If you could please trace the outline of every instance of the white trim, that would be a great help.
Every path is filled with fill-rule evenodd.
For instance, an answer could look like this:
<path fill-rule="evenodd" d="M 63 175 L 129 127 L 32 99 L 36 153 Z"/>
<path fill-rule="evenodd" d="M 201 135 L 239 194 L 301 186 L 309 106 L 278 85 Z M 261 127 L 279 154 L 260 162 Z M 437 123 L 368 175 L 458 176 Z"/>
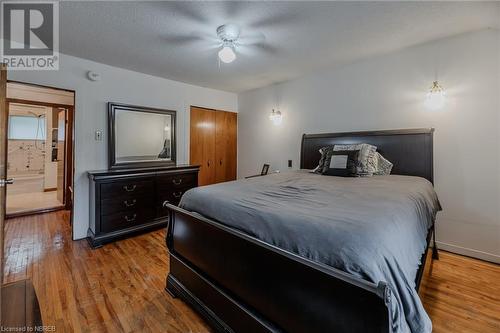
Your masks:
<path fill-rule="evenodd" d="M 475 258 L 500 264 L 500 255 L 497 255 L 481 251 L 450 244 L 437 241 L 438 250 L 440 249 L 459 254 Z"/>

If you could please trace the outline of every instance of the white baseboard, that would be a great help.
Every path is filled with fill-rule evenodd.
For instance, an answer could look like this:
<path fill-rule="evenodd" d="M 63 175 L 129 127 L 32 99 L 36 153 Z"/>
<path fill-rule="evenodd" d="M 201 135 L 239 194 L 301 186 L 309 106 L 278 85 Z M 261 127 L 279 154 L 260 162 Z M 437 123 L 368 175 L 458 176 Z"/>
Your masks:
<path fill-rule="evenodd" d="M 441 242 L 437 241 L 436 243 L 438 248 L 447 251 L 479 259 L 500 264 L 500 256 L 493 254 L 472 249 L 466 248 L 451 244 Z"/>

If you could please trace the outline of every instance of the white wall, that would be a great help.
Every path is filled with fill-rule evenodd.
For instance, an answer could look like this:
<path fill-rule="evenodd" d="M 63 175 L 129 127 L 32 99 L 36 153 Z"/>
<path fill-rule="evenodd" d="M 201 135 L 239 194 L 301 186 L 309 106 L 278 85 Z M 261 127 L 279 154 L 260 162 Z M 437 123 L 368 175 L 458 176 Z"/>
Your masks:
<path fill-rule="evenodd" d="M 271 162 L 271 169 L 286 169 L 286 160 L 293 159 L 294 167 L 298 167 L 301 135 L 305 133 L 428 127 L 435 127 L 435 186 L 444 209 L 437 220 L 437 234 L 441 248 L 489 260 L 500 262 L 500 116 L 500 67 L 500 39 L 498 30 L 485 30 L 413 47 L 339 68 L 334 68 L 274 86 L 239 94 L 239 153 L 239 177 L 257 173 L 265 162 Z M 439 111 L 428 111 L 423 106 L 424 96 L 436 76 L 447 91 L 447 106 Z M 268 118 L 269 112 L 278 102 L 283 115 L 283 124 L 276 128 Z"/>
<path fill-rule="evenodd" d="M 9 139 L 8 146 L 8 176 L 15 177 L 23 175 L 33 175 L 42 174 L 47 175 L 47 162 L 44 156 L 45 147 L 47 147 L 48 138 L 47 125 L 48 121 L 47 114 L 51 112 L 51 108 L 24 104 L 11 103 L 9 106 L 9 116 L 19 116 L 30 117 L 33 122 L 33 128 L 24 128 L 21 130 L 18 128 L 14 131 L 18 134 L 9 133 L 9 137 L 14 136 L 16 139 Z M 13 130 L 15 126 L 9 117 L 9 130 Z M 38 132 L 35 126 L 41 126 L 45 121 L 46 129 L 40 128 Z M 47 180 L 45 179 L 43 186 L 40 190 L 47 187 Z M 12 187 L 9 191 L 10 194 L 17 193 Z M 39 138 L 37 142 L 34 141 L 35 138 Z M 45 134 L 46 140 L 42 140 Z M 18 139 L 22 137 L 25 139 Z M 31 152 L 29 155 L 28 150 Z"/>
<path fill-rule="evenodd" d="M 74 217 L 74 239 L 86 237 L 89 217 L 89 206 L 88 181 L 86 170 L 107 169 L 107 101 L 168 109 L 177 111 L 177 159 L 179 163 L 187 162 L 189 154 L 189 106 L 194 105 L 225 110 L 237 111 L 237 98 L 236 94 L 194 86 L 122 69 L 70 56 L 61 55 L 59 71 L 8 71 L 8 79 L 74 90 L 76 91 L 75 118 L 75 187 L 74 200 L 75 204 Z M 86 79 L 86 73 L 89 69 L 101 74 L 102 80 L 94 83 Z M 105 134 L 103 141 L 94 141 L 94 130 L 103 130 Z"/>

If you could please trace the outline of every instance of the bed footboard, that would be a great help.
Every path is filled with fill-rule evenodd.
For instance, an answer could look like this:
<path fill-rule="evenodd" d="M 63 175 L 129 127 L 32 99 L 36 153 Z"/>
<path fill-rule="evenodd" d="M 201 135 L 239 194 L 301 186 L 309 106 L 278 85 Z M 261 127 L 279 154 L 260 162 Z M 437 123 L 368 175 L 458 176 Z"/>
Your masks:
<path fill-rule="evenodd" d="M 167 278 L 167 290 L 172 294 L 181 298 L 197 310 L 219 332 L 363 332 L 391 332 L 390 290 L 383 282 L 376 285 L 327 266 L 306 259 L 268 244 L 195 213 L 190 212 L 169 204 L 170 220 L 167 236 L 167 245 L 170 252 L 170 271 Z"/>

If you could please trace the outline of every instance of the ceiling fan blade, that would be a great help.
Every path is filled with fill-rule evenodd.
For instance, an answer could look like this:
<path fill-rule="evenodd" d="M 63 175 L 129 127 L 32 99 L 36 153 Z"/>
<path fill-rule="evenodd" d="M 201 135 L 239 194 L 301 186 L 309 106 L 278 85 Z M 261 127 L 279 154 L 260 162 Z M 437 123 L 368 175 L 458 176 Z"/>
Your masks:
<path fill-rule="evenodd" d="M 195 42 L 202 40 L 203 39 L 198 36 L 188 35 L 179 35 L 177 36 L 165 36 L 164 35 L 163 40 L 170 44 L 174 45 L 178 45 L 187 44 Z"/>
<path fill-rule="evenodd" d="M 237 44 L 242 45 L 251 45 L 260 43 L 264 43 L 266 39 L 265 35 L 262 33 L 255 33 L 253 34 L 242 34 L 238 39 Z"/>
<path fill-rule="evenodd" d="M 227 2 L 223 2 L 225 8 L 225 12 L 227 17 L 234 17 L 240 10 L 241 7 L 245 5 L 240 2 L 236 1 L 225 1 Z"/>
<path fill-rule="evenodd" d="M 272 55 L 276 55 L 280 53 L 281 52 L 279 48 L 273 46 L 267 43 L 256 43 L 258 44 L 246 45 L 238 45 L 236 49 L 236 53 L 239 53 L 244 54 L 251 57 L 258 56 L 258 55 L 263 53 Z"/>
<path fill-rule="evenodd" d="M 196 22 L 203 23 L 208 23 L 207 17 L 201 15 L 196 4 L 189 2 L 179 2 L 175 1 L 168 4 L 172 7 L 172 11 L 179 15 Z"/>
<path fill-rule="evenodd" d="M 292 13 L 294 12 L 290 13 L 286 13 L 275 16 L 268 17 L 260 19 L 251 23 L 250 26 L 255 28 L 268 27 L 273 27 L 279 25 L 281 25 L 291 23 L 297 23 L 299 17 L 298 13 Z"/>
<path fill-rule="evenodd" d="M 270 54 L 272 54 L 274 55 L 279 53 L 280 51 L 278 48 L 267 43 L 258 43 L 251 46 L 254 47 L 260 51 Z"/>
<path fill-rule="evenodd" d="M 216 46 L 220 44 L 220 41 L 214 36 L 210 34 L 203 33 L 197 32 L 191 32 L 193 33 L 182 35 L 177 35 L 163 36 L 162 39 L 166 42 L 172 45 L 184 45 L 194 43 L 201 43 L 210 44 Z"/>

